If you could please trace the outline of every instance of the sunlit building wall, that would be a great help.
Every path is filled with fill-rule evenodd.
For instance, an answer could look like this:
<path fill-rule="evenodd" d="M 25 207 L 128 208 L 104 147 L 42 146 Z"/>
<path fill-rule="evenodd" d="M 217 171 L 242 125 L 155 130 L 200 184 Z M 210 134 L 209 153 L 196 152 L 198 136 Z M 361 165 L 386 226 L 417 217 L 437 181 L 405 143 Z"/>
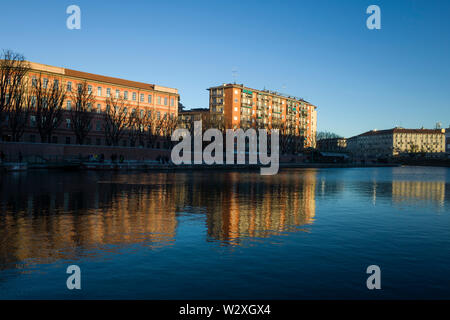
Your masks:
<path fill-rule="evenodd" d="M 315 143 L 317 127 L 317 107 L 308 102 L 303 99 L 268 90 L 258 90 L 247 87 L 241 84 L 222 84 L 224 85 L 208 88 L 210 97 L 209 98 L 210 112 L 219 119 L 223 119 L 226 128 L 268 128 L 266 129 L 285 127 L 287 132 L 296 136 L 304 136 L 304 147 L 315 147 Z"/>

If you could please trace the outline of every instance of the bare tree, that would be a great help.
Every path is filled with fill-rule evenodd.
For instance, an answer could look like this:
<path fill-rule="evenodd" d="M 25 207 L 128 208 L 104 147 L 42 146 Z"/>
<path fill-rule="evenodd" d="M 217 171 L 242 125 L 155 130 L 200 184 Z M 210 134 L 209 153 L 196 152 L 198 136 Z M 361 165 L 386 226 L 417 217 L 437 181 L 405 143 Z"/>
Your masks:
<path fill-rule="evenodd" d="M 213 128 L 217 129 L 223 133 L 225 133 L 226 129 L 226 127 L 224 117 L 223 115 L 217 114 L 208 113 L 205 118 L 206 125 L 204 126 L 207 128 Z"/>
<path fill-rule="evenodd" d="M 145 146 L 146 135 L 147 135 L 146 131 L 147 117 L 150 116 L 142 110 L 141 112 L 133 111 L 130 116 L 128 122 L 127 130 L 130 141 L 130 146 L 135 146 L 137 142 L 139 146 Z"/>
<path fill-rule="evenodd" d="M 32 79 L 32 91 L 31 89 L 32 97 L 32 109 L 36 119 L 36 123 L 42 142 L 51 142 L 51 137 L 54 130 L 58 128 L 62 120 L 63 110 L 63 103 L 66 97 L 66 92 L 62 84 L 60 84 L 58 78 L 50 82 L 47 78 L 42 78 L 42 74 L 38 77 Z"/>
<path fill-rule="evenodd" d="M 32 110 L 33 98 L 29 93 L 28 86 L 25 81 L 18 87 L 14 91 L 13 96 L 10 102 L 8 113 L 8 125 L 11 132 L 12 141 L 20 141 L 28 122 L 29 116 Z"/>
<path fill-rule="evenodd" d="M 147 138 L 147 142 L 148 146 L 153 148 L 154 146 L 156 141 L 158 140 L 161 135 L 161 131 L 163 123 L 163 119 L 158 118 L 158 116 L 153 112 L 149 111 L 146 116 L 144 125 Z"/>
<path fill-rule="evenodd" d="M 4 50 L 0 56 L 0 140 L 3 132 L 3 126 L 5 125 L 5 121 L 10 111 L 11 106 L 11 102 L 16 100 L 19 94 L 24 94 L 23 87 L 25 84 L 25 77 L 30 69 L 28 62 L 26 62 L 24 56 L 10 50 Z"/>
<path fill-rule="evenodd" d="M 343 137 L 335 133 L 326 131 L 318 131 L 316 135 L 316 139 L 317 141 L 326 139 L 341 138 Z"/>
<path fill-rule="evenodd" d="M 194 140 L 200 136 L 202 143 L 205 146 L 209 144 L 201 138 L 208 129 L 217 129 L 224 135 L 226 129 L 224 119 L 222 115 L 216 113 L 206 112 L 201 112 L 199 117 L 197 116 L 192 116 L 188 119 L 184 119 L 179 122 L 174 120 L 174 123 L 169 123 L 168 125 L 171 129 L 170 136 L 166 132 L 166 139 L 169 143 L 170 148 L 175 144 L 170 139 L 173 132 L 178 126 L 183 127 L 190 132 L 191 139 Z M 195 132 L 194 127 L 194 121 L 201 121 L 201 132 Z"/>
<path fill-rule="evenodd" d="M 279 121 L 274 119 L 272 122 L 272 129 L 278 129 L 279 131 L 279 146 L 281 154 L 285 154 L 288 153 L 291 148 L 292 138 L 291 132 L 289 130 L 290 128 L 288 123 Z"/>
<path fill-rule="evenodd" d="M 128 110 L 125 104 L 125 100 L 121 97 L 117 98 L 109 97 L 106 101 L 107 106 L 104 115 L 104 129 L 107 146 L 108 145 L 118 146 L 121 138 L 122 138 L 129 124 Z"/>
<path fill-rule="evenodd" d="M 130 142 L 130 146 L 135 146 L 140 134 L 140 119 L 138 115 L 137 116 L 137 112 L 133 111 L 130 115 L 128 120 L 127 127 L 127 131 Z"/>
<path fill-rule="evenodd" d="M 91 122 L 93 118 L 93 114 L 91 110 L 94 103 L 95 99 L 91 90 L 89 90 L 89 87 L 86 81 L 81 82 L 83 83 L 78 84 L 77 90 L 70 96 L 73 101 L 73 106 L 69 111 L 71 122 L 71 127 L 76 137 L 76 143 L 81 145 L 84 144 L 85 140 L 89 133 L 91 129 Z"/>
<path fill-rule="evenodd" d="M 173 116 L 170 116 L 166 113 L 162 120 L 161 129 L 161 135 L 165 142 L 168 147 L 171 148 L 174 144 L 171 139 L 172 134 L 175 130 L 176 129 L 178 124 L 178 120 Z"/>

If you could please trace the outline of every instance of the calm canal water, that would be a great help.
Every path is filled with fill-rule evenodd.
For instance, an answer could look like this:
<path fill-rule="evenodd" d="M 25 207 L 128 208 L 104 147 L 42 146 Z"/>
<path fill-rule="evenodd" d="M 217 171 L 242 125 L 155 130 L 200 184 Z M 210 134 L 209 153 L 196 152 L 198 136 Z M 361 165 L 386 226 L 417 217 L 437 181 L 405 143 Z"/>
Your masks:
<path fill-rule="evenodd" d="M 258 172 L 224 172 L 216 171 L 163 173 L 29 172 L 0 175 L 0 298 L 55 298 L 60 299 L 111 298 L 164 299 L 277 299 L 366 298 L 370 299 L 413 298 L 450 298 L 450 170 L 445 168 L 401 167 L 395 168 L 310 169 L 287 169 L 274 176 L 260 176 Z M 72 264 L 80 266 L 82 274 L 82 290 L 68 290 L 66 286 L 66 267 Z M 381 266 L 381 290 L 369 291 L 366 287 L 366 267 L 373 264 Z"/>

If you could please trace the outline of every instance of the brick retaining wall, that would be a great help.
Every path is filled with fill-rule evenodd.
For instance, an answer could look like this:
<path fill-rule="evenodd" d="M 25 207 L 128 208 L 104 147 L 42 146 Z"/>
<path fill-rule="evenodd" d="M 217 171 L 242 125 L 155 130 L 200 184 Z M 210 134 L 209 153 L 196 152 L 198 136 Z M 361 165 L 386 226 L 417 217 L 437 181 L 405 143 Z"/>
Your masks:
<path fill-rule="evenodd" d="M 123 155 L 125 160 L 156 160 L 158 156 L 167 156 L 170 160 L 170 155 L 171 151 L 166 149 L 155 149 L 147 148 L 125 147 L 98 146 L 88 145 L 73 145 L 57 144 L 39 143 L 17 142 L 0 142 L 0 149 L 6 156 L 6 161 L 17 161 L 19 157 L 20 152 L 24 160 L 31 162 L 37 161 L 37 158 L 42 158 L 48 160 L 59 161 L 68 160 L 80 157 L 80 154 L 84 158 L 95 155 L 104 155 L 105 160 L 110 160 L 112 153 L 118 156 Z M 300 155 L 280 155 L 280 163 L 296 163 L 303 162 L 304 157 Z"/>
<path fill-rule="evenodd" d="M 170 159 L 170 150 L 162 149 L 139 148 L 131 147 L 118 147 L 104 146 L 82 145 L 72 145 L 56 144 L 36 143 L 14 142 L 0 142 L 0 149 L 6 156 L 6 160 L 17 160 L 19 157 L 19 153 L 21 153 L 24 159 L 29 159 L 39 157 L 49 160 L 55 159 L 61 161 L 75 158 L 84 157 L 103 154 L 105 159 L 109 160 L 112 154 L 121 155 L 127 160 L 155 160 L 159 156 L 168 156 Z"/>

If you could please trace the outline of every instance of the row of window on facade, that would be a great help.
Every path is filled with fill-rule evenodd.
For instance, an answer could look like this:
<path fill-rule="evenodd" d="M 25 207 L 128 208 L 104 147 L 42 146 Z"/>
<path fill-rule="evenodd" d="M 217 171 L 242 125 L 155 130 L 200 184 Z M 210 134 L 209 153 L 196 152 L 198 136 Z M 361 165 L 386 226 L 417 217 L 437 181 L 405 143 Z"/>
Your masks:
<path fill-rule="evenodd" d="M 163 97 L 157 96 L 157 105 L 163 105 L 167 106 L 169 104 L 169 100 L 167 97 Z M 72 93 L 72 82 L 68 80 L 67 85 L 67 91 Z M 45 90 L 48 86 L 48 78 L 43 78 L 43 87 Z M 139 96 L 139 102 L 145 102 L 145 94 L 141 93 Z M 97 96 L 102 96 L 102 92 L 103 88 L 99 86 L 97 89 Z M 133 102 L 137 100 L 137 93 L 133 91 L 131 97 Z M 111 97 L 111 88 L 106 88 L 106 97 Z M 152 102 L 152 95 L 148 93 L 147 97 L 147 101 L 150 105 Z M 35 88 L 37 85 L 37 80 L 35 75 L 32 80 L 32 84 Z M 172 96 L 170 99 L 170 105 L 171 107 L 175 106 L 175 100 Z M 116 89 L 115 94 L 115 98 L 120 98 L 120 90 Z M 123 96 L 124 100 L 128 100 L 128 91 L 124 91 Z M 89 94 L 93 93 L 93 89 L 92 85 L 88 85 L 88 92 Z M 54 82 L 54 86 L 57 87 L 59 86 L 59 80 L 55 78 Z M 78 84 L 78 90 L 81 91 L 82 89 L 82 84 Z"/>
<path fill-rule="evenodd" d="M 97 108 L 93 110 L 91 103 L 88 103 L 87 107 L 87 111 L 90 112 L 94 112 L 101 113 L 102 111 L 101 104 L 97 104 Z M 67 100 L 66 104 L 66 108 L 69 112 L 72 108 L 72 102 L 69 100 Z M 157 110 L 156 115 L 156 117 L 159 121 L 161 118 L 161 112 Z M 145 114 L 145 112 L 142 108 L 139 112 L 140 117 L 143 118 Z M 147 110 L 148 116 L 152 116 L 152 110 Z M 110 107 L 111 106 L 107 105 L 105 111 L 109 112 Z M 127 114 L 129 109 L 125 107 L 124 109 L 124 113 Z M 174 117 L 174 113 L 170 113 L 168 117 L 173 118 Z M 136 109 L 132 109 L 132 114 L 136 114 L 137 110 Z M 167 114 L 165 111 L 163 117 L 167 117 L 168 112 Z"/>
<path fill-rule="evenodd" d="M 157 111 L 156 114 L 156 118 L 157 120 L 166 119 L 168 114 L 166 113 L 165 112 L 161 118 L 161 112 Z M 36 127 L 36 116 L 32 115 L 31 117 L 30 115 L 30 126 L 32 127 Z M 71 119 L 67 117 L 65 127 L 68 129 L 72 128 L 71 127 Z M 101 122 L 97 122 L 96 131 L 102 131 Z M 140 116 L 142 117 L 145 115 L 144 110 L 140 110 Z M 148 116 L 151 117 L 152 115 L 152 111 L 148 111 Z M 172 119 L 174 118 L 174 114 L 170 114 L 169 116 L 171 120 Z M 135 112 L 135 109 L 133 109 L 133 112 Z M 100 111 L 100 106 L 99 109 Z"/>
<path fill-rule="evenodd" d="M 271 119 L 258 117 L 256 120 L 256 123 L 261 124 L 267 124 L 272 125 L 272 121 L 270 120 Z M 255 123 L 255 118 L 251 118 L 250 116 L 243 115 L 240 117 L 240 121 L 243 122 L 251 123 Z M 281 124 L 280 119 L 273 119 L 273 123 L 276 124 Z M 292 125 L 291 130 L 298 129 L 299 129 L 299 125 L 297 124 L 294 125 L 296 126 Z M 238 117 L 233 117 L 234 121 L 238 121 Z"/>
<path fill-rule="evenodd" d="M 258 108 L 263 107 L 263 106 L 270 109 L 272 108 L 272 105 L 268 105 L 265 101 L 263 105 L 263 103 L 259 101 L 257 104 Z M 283 112 L 284 108 L 277 104 L 274 104 L 273 109 L 277 112 Z M 248 99 L 242 99 L 242 104 L 245 105 L 251 106 L 253 105 L 252 100 Z M 222 104 L 223 100 L 223 99 L 212 98 L 212 103 L 215 104 Z M 297 110 L 293 110 L 292 108 L 288 108 L 288 111 L 297 114 Z M 239 101 L 236 97 L 233 102 L 238 103 Z M 305 112 L 307 111 L 305 110 L 301 110 Z"/>
<path fill-rule="evenodd" d="M 212 89 L 212 95 L 223 95 L 223 89 Z"/>
<path fill-rule="evenodd" d="M 278 111 L 274 109 L 272 114 L 270 111 L 264 111 L 258 110 L 257 112 L 253 109 L 254 110 L 247 108 L 241 108 L 241 115 L 247 115 L 254 114 L 252 115 L 258 114 L 256 115 L 260 117 L 265 116 L 273 117 L 271 118 L 285 119 L 285 115 L 281 114 L 281 111 Z M 294 117 L 286 117 L 286 119 L 293 121 L 294 121 L 298 120 Z M 235 113 L 236 111 L 237 113 L 238 109 L 236 106 L 234 109 Z M 306 120 L 306 123 L 309 123 L 309 120 Z"/>
<path fill-rule="evenodd" d="M 52 136 L 51 143 L 57 144 L 61 143 L 66 144 L 75 144 L 76 142 L 75 137 L 68 136 L 64 137 Z M 84 143 L 86 145 L 96 145 L 100 146 L 103 145 L 107 145 L 106 140 L 98 137 L 96 138 L 86 137 Z M 143 143 L 129 141 L 128 139 L 122 139 L 120 145 L 120 146 L 129 147 L 134 147 L 139 146 L 144 147 Z M 153 147 L 158 149 L 163 148 L 168 148 L 168 143 L 160 141 L 156 141 Z M 34 134 L 30 134 L 28 140 L 28 142 L 34 143 L 38 142 L 38 137 Z M 149 147 L 151 146 L 146 146 Z"/>

